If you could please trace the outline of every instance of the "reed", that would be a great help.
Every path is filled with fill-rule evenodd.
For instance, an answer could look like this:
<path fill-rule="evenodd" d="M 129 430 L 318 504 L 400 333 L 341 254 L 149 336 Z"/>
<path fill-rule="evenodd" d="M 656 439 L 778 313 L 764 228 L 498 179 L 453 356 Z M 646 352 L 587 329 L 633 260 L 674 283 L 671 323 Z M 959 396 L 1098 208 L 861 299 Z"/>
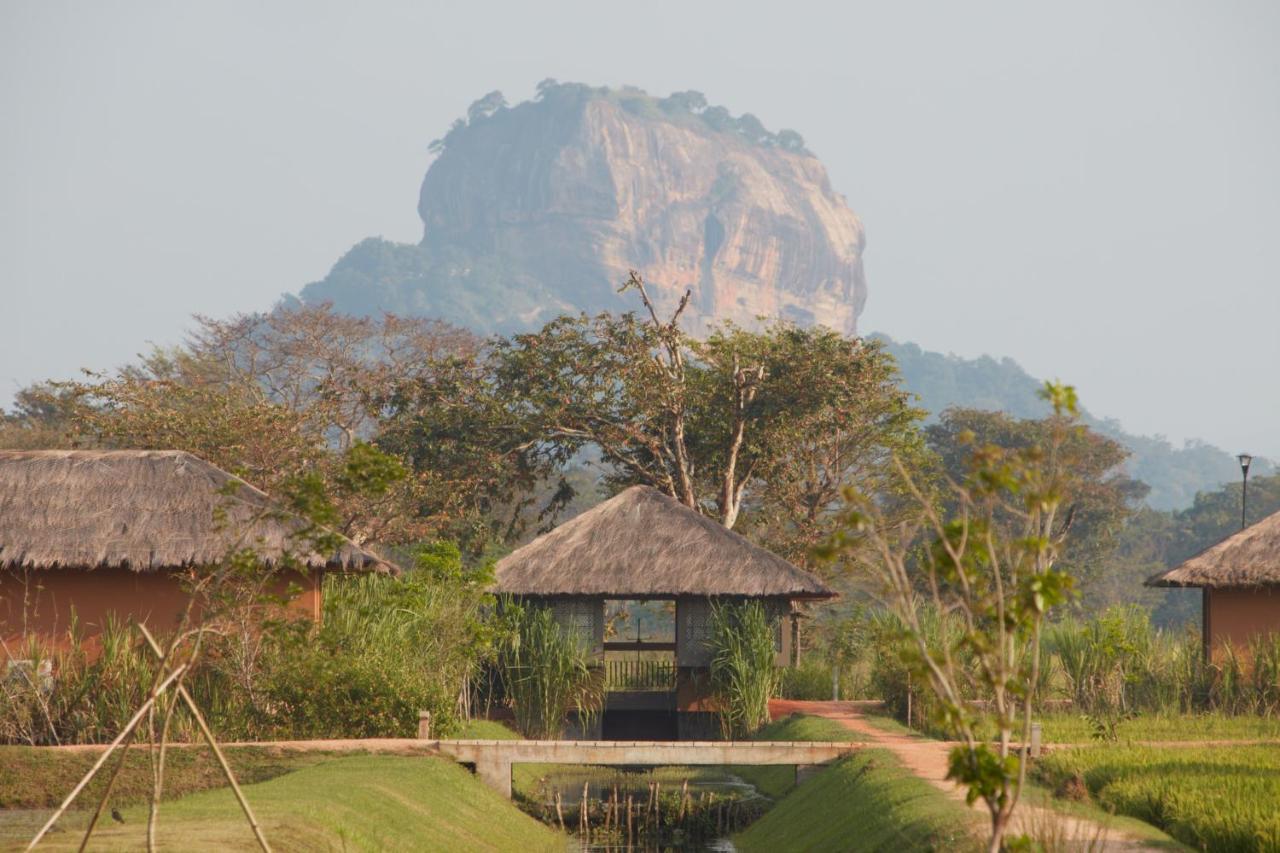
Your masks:
<path fill-rule="evenodd" d="M 508 599 L 502 602 L 499 637 L 496 647 L 497 663 L 518 730 L 528 738 L 556 738 L 563 733 L 568 713 L 575 712 L 580 723 L 587 722 L 600 712 L 603 704 L 603 685 L 594 667 L 585 640 L 574 632 L 563 629 L 549 608 L 523 605 Z"/>
<path fill-rule="evenodd" d="M 738 603 L 713 603 L 711 611 L 711 633 L 709 644 L 712 651 L 710 670 L 711 688 L 719 706 L 722 726 L 727 738 L 740 738 L 753 733 L 769 721 L 768 702 L 777 685 L 774 637 L 775 631 L 762 604 L 757 600 Z"/>

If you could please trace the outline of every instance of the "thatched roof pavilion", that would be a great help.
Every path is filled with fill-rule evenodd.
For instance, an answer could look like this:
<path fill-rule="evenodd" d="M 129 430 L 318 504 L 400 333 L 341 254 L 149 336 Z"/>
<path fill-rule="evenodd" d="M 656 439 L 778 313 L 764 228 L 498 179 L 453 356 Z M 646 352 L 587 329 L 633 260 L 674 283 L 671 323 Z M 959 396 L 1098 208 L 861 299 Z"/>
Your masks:
<path fill-rule="evenodd" d="M 1280 585 L 1280 511 L 1267 517 L 1208 548 L 1174 568 L 1154 576 L 1147 581 L 1147 586 L 1160 587 L 1240 588 Z"/>
<path fill-rule="evenodd" d="M 496 591 L 553 611 L 556 621 L 590 643 L 595 660 L 605 673 L 606 704 L 598 729 L 582 734 L 627 739 L 704 739 L 719 736 L 718 710 L 708 687 L 714 606 L 716 600 L 759 601 L 772 627 L 776 665 L 786 666 L 798 663 L 800 605 L 836 596 L 824 582 L 653 488 L 635 485 L 499 560 L 496 569 Z M 634 638 L 617 630 L 614 616 L 645 609 L 662 628 L 641 636 L 637 620 Z"/>
<path fill-rule="evenodd" d="M 1229 642 L 1237 652 L 1245 652 L 1257 635 L 1280 634 L 1280 511 L 1230 536 L 1172 569 L 1154 576 L 1145 583 L 1149 586 L 1170 588 L 1185 587 L 1202 589 L 1203 644 L 1207 655 L 1211 656 Z"/>
<path fill-rule="evenodd" d="M 796 600 L 829 599 L 836 594 L 819 579 L 660 492 L 647 486 L 633 486 L 520 548 L 496 564 L 497 592 L 521 596 L 607 596 L 613 598 L 679 597 L 774 597 Z"/>
<path fill-rule="evenodd" d="M 297 553 L 307 522 L 276 505 L 269 496 L 230 473 L 183 451 L 125 450 L 42 450 L 38 451 L 0 451 L 0 569 L 87 569 L 123 567 L 139 573 L 212 564 L 239 548 L 251 548 L 267 566 L 276 567 L 287 553 L 309 569 L 399 571 L 376 555 L 346 539 L 334 554 Z"/>

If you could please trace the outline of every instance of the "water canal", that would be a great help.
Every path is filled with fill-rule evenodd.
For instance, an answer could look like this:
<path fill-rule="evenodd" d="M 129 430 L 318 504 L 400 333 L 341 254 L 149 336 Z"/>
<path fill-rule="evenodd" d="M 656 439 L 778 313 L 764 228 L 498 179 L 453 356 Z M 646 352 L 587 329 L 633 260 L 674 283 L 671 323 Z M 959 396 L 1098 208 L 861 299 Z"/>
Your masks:
<path fill-rule="evenodd" d="M 775 802 L 750 779 L 759 771 L 786 772 L 792 768 L 661 767 L 623 768 L 564 765 L 517 765 L 513 777 L 515 802 L 533 817 L 573 835 L 572 851 L 716 851 L 720 853 L 735 850 L 729 838 L 763 814 Z"/>

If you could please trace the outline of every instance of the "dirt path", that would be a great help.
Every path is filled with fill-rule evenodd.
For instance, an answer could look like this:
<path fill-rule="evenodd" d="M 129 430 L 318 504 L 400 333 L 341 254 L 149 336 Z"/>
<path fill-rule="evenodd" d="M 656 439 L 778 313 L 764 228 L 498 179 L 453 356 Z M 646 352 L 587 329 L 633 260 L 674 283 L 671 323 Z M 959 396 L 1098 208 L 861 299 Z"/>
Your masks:
<path fill-rule="evenodd" d="M 770 712 L 774 720 L 792 713 L 802 713 L 831 719 L 858 734 L 869 744 L 890 750 L 910 771 L 962 802 L 965 794 L 958 786 L 946 779 L 949 752 L 954 743 L 932 740 L 921 736 L 882 730 L 868 721 L 865 713 L 880 703 L 819 701 L 771 700 Z M 1103 848 L 1110 851 L 1144 851 L 1161 849 L 1114 828 L 1106 827 L 1085 819 L 1022 803 L 1017 810 L 1015 833 L 1025 832 L 1037 836 L 1053 835 L 1058 841 L 1059 849 L 1097 850 Z M 979 802 L 973 807 L 986 813 L 984 806 Z"/>

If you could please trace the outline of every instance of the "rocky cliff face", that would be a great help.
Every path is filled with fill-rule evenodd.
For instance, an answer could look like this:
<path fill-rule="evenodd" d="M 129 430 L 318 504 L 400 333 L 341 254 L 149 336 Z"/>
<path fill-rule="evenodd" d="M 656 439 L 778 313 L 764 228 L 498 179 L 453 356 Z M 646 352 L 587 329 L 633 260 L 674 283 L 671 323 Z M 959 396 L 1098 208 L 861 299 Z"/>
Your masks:
<path fill-rule="evenodd" d="M 328 278 L 305 288 L 304 300 L 332 299 L 343 310 L 429 313 L 489 331 L 533 327 L 563 312 L 635 307 L 634 299 L 615 292 L 632 267 L 642 272 L 662 310 L 671 311 L 686 288 L 694 291 L 688 318 L 694 330 L 720 319 L 751 326 L 759 316 L 779 317 L 853 333 L 866 295 L 861 258 L 864 240 L 860 221 L 831 188 L 825 170 L 794 133 L 770 134 L 750 115 L 735 120 L 725 111 L 674 97 L 660 101 L 634 91 L 595 90 L 571 85 L 543 87 L 541 99 L 511 108 L 478 102 L 468 123 L 455 125 L 423 181 L 419 206 L 425 236 L 418 247 L 366 241 L 342 259 Z"/>

